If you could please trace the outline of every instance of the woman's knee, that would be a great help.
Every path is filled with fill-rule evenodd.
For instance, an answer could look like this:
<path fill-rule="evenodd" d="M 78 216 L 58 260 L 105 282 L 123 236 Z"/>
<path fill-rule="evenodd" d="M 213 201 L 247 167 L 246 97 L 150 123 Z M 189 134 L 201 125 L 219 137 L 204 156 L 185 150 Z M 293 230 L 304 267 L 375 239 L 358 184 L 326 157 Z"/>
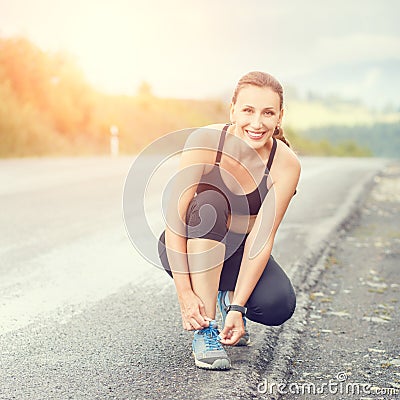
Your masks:
<path fill-rule="evenodd" d="M 272 256 L 271 256 L 267 265 L 248 302 L 248 315 L 251 320 L 267 325 L 272 326 L 281 325 L 293 315 L 296 305 L 296 294 L 289 278 Z"/>
<path fill-rule="evenodd" d="M 204 238 L 222 241 L 227 232 L 227 223 L 229 210 L 227 201 L 223 195 L 215 191 L 209 190 L 200 193 L 192 199 L 189 205 L 186 216 L 187 232 L 187 238 Z"/>
<path fill-rule="evenodd" d="M 292 317 L 296 307 L 296 296 L 292 285 L 290 289 L 284 292 L 274 296 L 266 296 L 258 301 L 254 306 L 248 308 L 247 316 L 252 320 L 259 323 L 270 326 L 277 326 L 282 324 Z"/>

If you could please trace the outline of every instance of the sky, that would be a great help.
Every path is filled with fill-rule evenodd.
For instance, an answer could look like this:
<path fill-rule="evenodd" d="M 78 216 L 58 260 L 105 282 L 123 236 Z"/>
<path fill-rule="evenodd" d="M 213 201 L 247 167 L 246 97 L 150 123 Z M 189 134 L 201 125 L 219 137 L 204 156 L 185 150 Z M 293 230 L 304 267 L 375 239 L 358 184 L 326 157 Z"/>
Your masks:
<path fill-rule="evenodd" d="M 66 51 L 73 55 L 91 83 L 108 92 L 134 94 L 141 81 L 147 81 L 157 96 L 196 98 L 229 96 L 238 79 L 248 71 L 261 70 L 273 74 L 282 82 L 305 89 L 318 85 L 321 91 L 337 91 L 339 95 L 359 97 L 370 87 L 381 85 L 385 74 L 381 66 L 400 62 L 400 26 L 398 19 L 400 4 L 399 0 L 337 0 L 333 2 L 313 0 L 294 1 L 250 0 L 246 2 L 235 0 L 170 0 L 166 1 L 108 0 L 0 0 L 0 36 L 24 35 L 45 50 Z M 335 80 L 335 69 L 349 73 L 346 79 Z M 350 70 L 356 71 L 359 65 L 365 65 L 354 79 Z M 324 82 L 324 71 L 329 71 L 329 82 Z"/>

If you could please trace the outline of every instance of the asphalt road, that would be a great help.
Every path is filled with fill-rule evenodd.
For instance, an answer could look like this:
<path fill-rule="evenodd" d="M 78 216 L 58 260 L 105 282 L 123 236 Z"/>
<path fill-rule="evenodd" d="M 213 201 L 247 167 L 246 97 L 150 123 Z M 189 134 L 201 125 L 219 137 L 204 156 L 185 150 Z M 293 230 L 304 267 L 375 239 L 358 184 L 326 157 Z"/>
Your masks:
<path fill-rule="evenodd" d="M 118 399 L 251 398 L 251 389 L 266 361 L 263 357 L 268 331 L 256 324 L 249 324 L 254 346 L 245 349 L 229 348 L 234 368 L 226 372 L 209 372 L 195 368 L 190 352 L 191 334 L 182 330 L 179 312 L 172 280 L 163 272 L 146 261 L 135 249 L 128 237 L 123 220 L 122 201 L 124 182 L 133 158 L 120 157 L 116 158 L 33 159 L 0 161 L 0 230 L 0 399 Z M 385 165 L 385 159 L 302 158 L 302 178 L 297 193 L 280 228 L 273 252 L 274 256 L 291 277 L 295 262 L 328 235 L 353 204 L 373 175 Z M 153 188 L 147 199 L 149 223 L 155 235 L 161 232 L 163 225 L 158 198 Z"/>
<path fill-rule="evenodd" d="M 277 392 L 283 400 L 317 400 L 366 399 L 381 400 L 400 399 L 400 345 L 398 331 L 400 320 L 400 280 L 399 276 L 400 246 L 400 161 L 387 167 L 375 178 L 370 192 L 360 205 L 359 210 L 350 227 L 326 260 L 316 285 L 309 291 L 307 316 L 303 321 L 303 330 L 296 354 L 291 360 L 285 379 Z M 266 394 L 261 398 L 269 399 L 274 387 L 266 379 L 259 388 Z"/>

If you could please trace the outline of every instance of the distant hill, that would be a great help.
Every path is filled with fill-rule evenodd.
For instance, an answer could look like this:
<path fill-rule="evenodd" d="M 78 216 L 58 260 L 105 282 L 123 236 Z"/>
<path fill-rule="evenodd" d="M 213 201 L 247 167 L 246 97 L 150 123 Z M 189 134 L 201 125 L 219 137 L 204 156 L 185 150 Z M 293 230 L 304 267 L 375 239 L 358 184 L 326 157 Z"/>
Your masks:
<path fill-rule="evenodd" d="M 361 147 L 369 149 L 373 155 L 379 157 L 400 158 L 400 122 L 395 123 L 379 123 L 369 126 L 330 126 L 315 128 L 311 128 L 303 132 L 302 137 L 314 141 L 321 141 L 325 140 L 333 145 L 338 145 L 347 141 L 352 141 Z"/>
<path fill-rule="evenodd" d="M 294 144 L 305 154 L 345 155 L 354 154 L 365 155 L 369 153 L 374 156 L 400 158 L 400 112 L 375 111 L 356 101 L 339 99 L 332 96 L 315 96 L 308 101 L 302 100 L 289 100 L 286 106 L 284 121 L 284 126 L 290 132 L 294 132 Z M 315 149 L 313 143 L 320 143 Z M 355 149 L 354 144 L 360 148 Z M 331 146 L 336 147 L 334 151 Z"/>
<path fill-rule="evenodd" d="M 336 95 L 341 98 L 346 98 L 358 100 L 370 108 L 383 110 L 390 107 L 393 110 L 400 111 L 400 58 L 394 58 L 380 61 L 375 60 L 340 64 L 324 68 L 312 73 L 300 75 L 288 83 L 294 85 L 304 97 L 314 93 L 326 96 L 332 96 Z"/>
<path fill-rule="evenodd" d="M 290 126 L 295 130 L 300 132 L 311 128 L 329 126 L 370 126 L 377 123 L 394 123 L 400 120 L 400 112 L 375 111 L 355 101 L 344 100 L 332 97 L 315 96 L 311 99 L 307 100 L 288 100 L 285 105 L 284 124 Z"/>

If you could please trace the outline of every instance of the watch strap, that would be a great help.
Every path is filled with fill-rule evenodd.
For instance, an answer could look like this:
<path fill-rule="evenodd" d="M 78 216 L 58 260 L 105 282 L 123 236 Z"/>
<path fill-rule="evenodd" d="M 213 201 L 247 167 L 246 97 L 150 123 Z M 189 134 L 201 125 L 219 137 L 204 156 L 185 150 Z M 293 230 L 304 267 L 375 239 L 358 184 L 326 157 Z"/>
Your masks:
<path fill-rule="evenodd" d="M 227 313 L 230 311 L 237 311 L 241 312 L 244 317 L 247 311 L 247 308 L 239 305 L 231 304 L 227 306 L 226 305 L 225 309 Z"/>

